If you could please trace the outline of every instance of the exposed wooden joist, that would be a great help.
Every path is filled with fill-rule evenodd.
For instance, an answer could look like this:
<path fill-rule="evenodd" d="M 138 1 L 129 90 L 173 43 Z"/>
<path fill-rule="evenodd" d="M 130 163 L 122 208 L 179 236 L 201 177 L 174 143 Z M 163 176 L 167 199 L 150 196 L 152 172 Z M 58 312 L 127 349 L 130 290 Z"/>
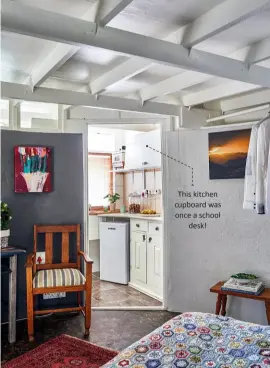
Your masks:
<path fill-rule="evenodd" d="M 109 125 L 120 124 L 118 125 L 133 124 L 141 125 L 152 124 L 158 124 L 164 120 L 164 119 L 160 118 L 156 117 L 158 118 L 143 118 L 145 119 L 139 118 L 119 118 L 121 119 L 114 118 L 116 119 L 110 118 L 96 118 L 90 119 L 84 118 L 86 119 L 81 119 L 69 118 L 68 120 L 73 122 L 77 124 L 81 124 L 83 122 L 89 123 L 93 123 L 97 125 L 101 124 L 101 125 L 105 124 Z"/>
<path fill-rule="evenodd" d="M 3 98 L 52 103 L 69 105 L 86 106 L 97 108 L 124 111 L 129 111 L 173 116 L 178 116 L 179 112 L 179 106 L 161 103 L 148 102 L 143 105 L 141 105 L 139 101 L 130 99 L 106 96 L 102 96 L 96 98 L 88 93 L 67 91 L 68 90 L 63 90 L 38 87 L 32 92 L 31 86 L 15 83 L 1 82 L 1 94 Z"/>
<path fill-rule="evenodd" d="M 165 80 L 155 84 L 146 87 L 140 90 L 139 93 L 142 101 L 150 100 L 156 97 L 163 96 L 172 93 L 177 92 L 181 90 L 197 84 L 202 83 L 211 78 L 210 74 L 205 74 L 201 73 L 188 71 L 189 72 L 184 72 L 176 76 L 173 76 Z"/>
<path fill-rule="evenodd" d="M 54 13 L 5 0 L 2 5 L 2 30 L 24 34 L 39 38 L 52 40 L 70 44 L 77 46 L 91 46 L 98 47 L 130 55 L 134 55 L 149 59 L 156 62 L 226 78 L 245 82 L 270 88 L 270 69 L 265 68 L 254 65 L 249 68 L 243 62 L 199 50 L 193 49 L 190 51 L 182 46 L 121 30 L 108 27 L 100 27 L 93 23 Z"/>
<path fill-rule="evenodd" d="M 92 94 L 100 93 L 115 83 L 129 79 L 135 75 L 148 69 L 154 63 L 148 62 L 150 60 L 137 57 L 133 57 L 128 60 L 122 63 L 113 69 L 103 74 L 92 82 L 90 85 L 90 89 Z M 134 64 L 136 64 L 136 69 L 134 73 Z"/>
<path fill-rule="evenodd" d="M 30 77 L 32 88 L 37 87 L 41 85 L 53 72 L 59 68 L 80 49 L 80 47 L 71 45 L 63 44 L 58 44 L 48 55 L 43 61 L 38 63 L 37 65 L 31 73 L 31 77 Z M 82 16 L 81 20 L 87 20 L 91 19 L 92 13 L 93 12 L 92 5 L 90 9 Z M 89 32 L 95 32 L 95 26 L 91 25 Z"/>
<path fill-rule="evenodd" d="M 58 44 L 53 50 L 32 72 L 30 77 L 31 83 L 33 88 L 41 85 L 53 72 L 59 68 L 71 57 L 79 50 L 79 47 L 66 45 L 67 44 Z"/>
<path fill-rule="evenodd" d="M 237 109 L 241 109 L 246 108 L 252 106 L 260 105 L 268 103 L 270 103 L 270 90 L 259 90 L 261 91 L 256 91 L 251 93 L 240 96 L 235 97 L 230 99 L 226 99 L 220 102 L 222 112 L 223 111 L 231 111 Z"/>
<path fill-rule="evenodd" d="M 142 101 L 150 100 L 156 97 L 163 96 L 169 94 L 174 93 L 197 84 L 199 84 L 211 79 L 213 77 L 207 74 L 189 72 L 185 72 L 175 76 L 173 76 L 165 80 L 155 84 L 146 87 L 140 90 L 139 93 Z M 238 60 L 245 58 L 244 62 L 249 65 L 254 64 L 267 59 L 270 58 L 270 44 L 269 39 L 264 40 L 238 50 L 228 56 Z"/>
<path fill-rule="evenodd" d="M 32 87 L 36 87 L 41 85 L 53 72 L 59 68 L 70 58 L 78 51 L 80 47 L 76 46 L 72 46 L 64 44 L 58 44 L 54 49 L 31 73 L 31 79 Z M 100 15 L 99 23 L 104 26 L 107 24 L 128 5 L 130 4 L 132 0 L 112 0 L 108 3 L 107 1 L 102 7 Z M 91 7 L 80 19 L 88 21 L 92 19 L 90 18 L 95 18 L 92 13 L 93 13 L 92 7 L 96 6 L 94 3 Z"/>
<path fill-rule="evenodd" d="M 105 26 L 111 21 L 129 5 L 133 0 L 107 0 L 107 1 L 103 3 L 107 6 L 105 7 L 101 7 L 99 16 L 98 17 L 98 22 L 101 26 Z"/>
<path fill-rule="evenodd" d="M 235 81 L 231 82 L 206 89 L 196 93 L 193 93 L 183 96 L 182 100 L 185 106 L 191 106 L 198 105 L 203 103 L 225 98 L 243 93 L 250 91 L 255 90 L 259 88 L 258 86 L 239 82 Z"/>
<path fill-rule="evenodd" d="M 248 109 L 235 111 L 230 113 L 224 114 L 214 117 L 206 119 L 206 123 L 210 123 L 222 120 L 225 120 L 248 114 L 260 111 L 268 110 L 270 106 L 270 104 L 266 104 L 260 106 L 252 107 Z"/>
<path fill-rule="evenodd" d="M 243 1 L 227 0 L 212 9 L 192 22 L 187 28 L 181 44 L 187 47 L 192 47 L 201 42 L 214 36 L 251 17 L 270 9 L 270 1 L 266 0 L 247 0 Z"/>
<path fill-rule="evenodd" d="M 256 43 L 251 46 L 245 61 L 250 65 L 254 64 L 270 59 L 270 37 Z"/>
<path fill-rule="evenodd" d="M 265 0 L 260 1 L 248 0 L 243 3 L 235 0 L 229 0 L 215 7 L 208 12 L 187 25 L 182 27 L 176 32 L 174 32 L 163 40 L 176 43 L 180 41 L 183 46 L 190 47 L 217 34 L 249 17 L 256 15 L 269 5 L 270 2 Z M 150 68 L 154 64 L 146 60 L 144 61 L 139 58 L 134 57 L 124 62 L 112 70 L 104 74 L 91 83 L 91 89 L 92 93 L 100 93 L 111 85 L 120 81 L 126 80 L 141 72 Z M 168 79 L 168 84 L 172 81 Z"/>

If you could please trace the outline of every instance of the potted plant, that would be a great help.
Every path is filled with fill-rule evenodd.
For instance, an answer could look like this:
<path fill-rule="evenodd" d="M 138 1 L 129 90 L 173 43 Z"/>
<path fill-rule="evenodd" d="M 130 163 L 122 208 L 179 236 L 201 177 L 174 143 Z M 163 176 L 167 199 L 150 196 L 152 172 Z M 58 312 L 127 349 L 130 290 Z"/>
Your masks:
<path fill-rule="evenodd" d="M 117 193 L 113 193 L 115 194 L 107 194 L 104 198 L 104 199 L 108 199 L 108 200 L 110 203 L 110 212 L 115 212 L 116 208 L 116 201 L 120 199 L 120 195 Z"/>
<path fill-rule="evenodd" d="M 8 239 L 10 234 L 10 230 L 9 223 L 12 218 L 11 215 L 11 211 L 7 203 L 1 202 L 1 229 L 0 234 L 1 244 L 1 248 L 4 248 L 8 246 Z"/>

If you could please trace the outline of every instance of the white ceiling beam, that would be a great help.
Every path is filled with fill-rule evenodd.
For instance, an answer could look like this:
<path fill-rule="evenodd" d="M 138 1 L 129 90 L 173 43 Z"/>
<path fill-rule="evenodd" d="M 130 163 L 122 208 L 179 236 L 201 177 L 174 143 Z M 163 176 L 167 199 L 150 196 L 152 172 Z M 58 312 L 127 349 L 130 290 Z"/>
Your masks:
<path fill-rule="evenodd" d="M 206 119 L 206 123 L 209 123 L 221 120 L 229 119 L 230 118 L 251 113 L 264 110 L 269 109 L 270 105 L 270 104 L 267 104 L 265 105 L 253 107 L 245 110 L 236 111 L 231 113 L 225 114 L 211 118 Z"/>
<path fill-rule="evenodd" d="M 31 74 L 30 79 L 32 88 L 40 86 L 51 74 L 59 68 L 70 58 L 80 49 L 76 46 L 71 46 L 64 44 L 58 44 L 48 56 L 40 63 L 34 69 Z"/>
<path fill-rule="evenodd" d="M 197 18 L 197 19 L 187 26 L 182 42 L 182 45 L 190 48 L 218 34 L 238 24 L 239 23 L 244 21 L 251 17 L 270 9 L 270 1 L 266 0 L 248 0 L 242 1 L 228 0 L 218 5 L 203 15 Z"/>
<path fill-rule="evenodd" d="M 251 46 L 245 61 L 250 65 L 254 64 L 270 59 L 270 37 L 256 43 Z"/>
<path fill-rule="evenodd" d="M 41 85 L 53 72 L 59 68 L 81 48 L 77 46 L 72 46 L 64 44 L 58 44 L 53 50 L 42 62 L 38 62 L 37 66 L 31 74 L 31 79 L 32 87 L 37 87 Z M 132 0 L 111 0 L 110 3 L 106 3 L 102 8 L 99 15 L 99 23 L 104 26 L 107 24 L 128 5 L 130 4 Z M 91 7 L 80 19 L 88 21 L 95 18 L 96 5 L 94 3 Z"/>
<path fill-rule="evenodd" d="M 110 86 L 118 82 L 130 79 L 135 75 L 144 71 L 154 64 L 148 61 L 150 60 L 137 57 L 133 57 L 122 63 L 113 69 L 103 74 L 92 82 L 90 84 L 90 89 L 92 94 L 100 93 L 105 90 Z M 136 63 L 136 67 L 134 67 L 135 65 Z"/>
<path fill-rule="evenodd" d="M 203 51 L 194 49 L 190 51 L 182 46 L 133 33 L 108 27 L 100 27 L 93 23 L 62 15 L 17 3 L 6 0 L 2 4 L 2 29 L 6 31 L 15 32 L 39 38 L 57 41 L 77 46 L 91 46 L 98 47 L 129 55 L 136 55 L 163 64 L 179 67 L 212 75 L 258 85 L 269 88 L 270 86 L 270 69 L 253 65 L 249 68 L 243 62 Z"/>
<path fill-rule="evenodd" d="M 142 88 L 139 92 L 140 97 L 143 102 L 157 97 L 166 95 L 177 92 L 184 89 L 204 82 L 213 78 L 211 75 L 199 73 L 189 72 L 185 72 L 175 76 L 170 77 L 158 83 Z M 270 58 L 270 38 L 261 41 L 240 49 L 229 55 L 229 57 L 239 60 L 245 58 L 244 62 L 248 65 L 255 64 Z"/>
<path fill-rule="evenodd" d="M 220 103 L 221 109 L 223 111 L 230 111 L 238 109 L 246 108 L 250 106 L 254 106 L 263 104 L 270 103 L 270 90 L 261 90 L 259 91 L 252 92 L 252 93 L 234 97 L 234 98 L 222 100 Z"/>
<path fill-rule="evenodd" d="M 40 86 L 53 72 L 59 68 L 81 48 L 79 46 L 75 46 L 64 44 L 58 44 L 51 52 L 43 61 L 38 60 L 34 69 L 31 73 L 30 79 L 32 87 L 33 88 Z M 85 20 L 89 20 L 93 17 L 94 5 L 90 6 L 92 7 L 79 19 Z M 96 27 L 92 27 L 91 31 L 94 31 Z"/>
<path fill-rule="evenodd" d="M 208 102 L 225 98 L 243 93 L 250 91 L 255 90 L 259 88 L 258 86 L 240 82 L 234 81 L 236 82 L 231 82 L 206 89 L 199 92 L 189 94 L 182 97 L 183 104 L 186 106 L 192 106 L 197 105 Z"/>
<path fill-rule="evenodd" d="M 165 119 L 160 118 L 156 117 L 157 118 L 143 118 L 145 119 L 139 118 L 94 118 L 90 119 L 86 118 L 82 119 L 71 118 L 67 120 L 71 121 L 75 122 L 73 123 L 79 124 L 83 122 L 89 123 L 102 124 L 108 124 L 112 125 L 117 124 L 136 124 L 140 125 L 151 124 L 157 124 L 165 120 Z"/>
<path fill-rule="evenodd" d="M 103 6 L 101 7 L 100 12 L 98 16 L 98 22 L 101 26 L 105 26 L 110 22 L 128 6 L 133 0 L 108 0 L 103 3 L 107 7 Z"/>
<path fill-rule="evenodd" d="M 139 91 L 139 96 L 143 102 L 150 100 L 156 97 L 163 96 L 173 93 L 197 84 L 202 83 L 210 79 L 211 77 L 210 75 L 192 71 L 187 71 L 189 72 L 184 72 L 176 76 L 170 77 L 158 83 L 148 86 L 144 88 Z"/>
<path fill-rule="evenodd" d="M 190 47 L 219 33 L 244 20 L 261 12 L 270 2 L 265 0 L 260 1 L 248 0 L 245 3 L 233 0 L 229 0 L 211 9 L 208 13 L 206 13 L 189 24 L 180 28 L 177 32 L 174 32 L 164 39 L 169 42 L 179 43 L 181 40 L 181 44 L 186 47 Z M 92 82 L 90 87 L 93 94 L 102 92 L 104 90 L 115 83 L 128 79 L 150 68 L 154 64 L 149 61 L 134 57 L 124 62 L 115 68 L 102 75 Z M 170 79 L 167 83 L 171 83 Z"/>
<path fill-rule="evenodd" d="M 125 111 L 129 111 L 173 116 L 178 116 L 179 112 L 179 107 L 175 105 L 152 102 L 148 102 L 143 105 L 142 106 L 138 100 L 106 96 L 101 96 L 98 98 L 87 93 L 62 90 L 39 87 L 32 91 L 31 86 L 20 84 L 4 82 L 1 82 L 1 93 L 2 97 L 10 99 L 17 99 L 22 100 L 69 105 L 88 106 L 96 108 L 105 109 Z"/>

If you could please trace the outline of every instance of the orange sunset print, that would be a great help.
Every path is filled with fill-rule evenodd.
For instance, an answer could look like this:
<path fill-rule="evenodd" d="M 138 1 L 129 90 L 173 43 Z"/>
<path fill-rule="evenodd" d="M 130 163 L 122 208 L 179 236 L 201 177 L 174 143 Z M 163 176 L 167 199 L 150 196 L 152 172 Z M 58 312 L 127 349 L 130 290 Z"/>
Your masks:
<path fill-rule="evenodd" d="M 245 174 L 245 168 L 251 130 L 246 128 L 245 130 L 225 131 L 226 132 L 209 133 L 209 173 L 210 179 L 223 179 L 244 178 Z"/>

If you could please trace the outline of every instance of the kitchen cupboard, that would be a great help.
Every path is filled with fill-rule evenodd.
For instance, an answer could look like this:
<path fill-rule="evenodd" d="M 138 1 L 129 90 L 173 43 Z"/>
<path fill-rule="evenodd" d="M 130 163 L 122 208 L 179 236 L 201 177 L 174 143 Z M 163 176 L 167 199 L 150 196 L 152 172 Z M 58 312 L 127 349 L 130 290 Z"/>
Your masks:
<path fill-rule="evenodd" d="M 133 278 L 139 282 L 146 284 L 147 280 L 147 264 L 146 266 L 147 258 L 147 254 L 146 235 L 143 233 L 136 231 L 134 231 L 131 236 L 132 236 L 131 262 L 131 269 L 133 274 Z"/>
<path fill-rule="evenodd" d="M 145 167 L 145 168 L 150 167 L 161 167 L 161 154 L 151 149 L 146 147 L 148 145 L 156 150 L 160 151 L 161 147 L 161 141 L 160 130 L 159 129 L 145 133 L 142 133 L 135 136 L 134 141 L 129 143 L 126 148 L 126 152 L 125 169 L 137 169 Z"/>
<path fill-rule="evenodd" d="M 149 132 L 137 135 L 135 138 L 140 149 L 142 160 L 142 164 L 143 162 L 147 163 L 143 166 L 147 167 L 150 166 L 150 167 L 154 166 L 159 167 L 161 166 L 161 154 L 153 150 L 161 151 L 161 141 L 160 130 L 158 129 L 159 130 L 154 130 Z"/>
<path fill-rule="evenodd" d="M 159 290 L 160 287 L 162 282 L 161 275 L 162 266 L 161 261 L 161 240 L 160 236 L 149 234 L 147 240 L 147 257 L 149 261 L 147 263 L 147 283 L 151 289 L 155 290 Z"/>
<path fill-rule="evenodd" d="M 130 261 L 130 285 L 139 290 L 162 301 L 163 288 L 162 286 L 163 280 L 163 260 L 162 237 L 162 225 L 160 221 L 152 221 L 131 219 L 131 247 L 130 252 L 131 256 Z"/>

